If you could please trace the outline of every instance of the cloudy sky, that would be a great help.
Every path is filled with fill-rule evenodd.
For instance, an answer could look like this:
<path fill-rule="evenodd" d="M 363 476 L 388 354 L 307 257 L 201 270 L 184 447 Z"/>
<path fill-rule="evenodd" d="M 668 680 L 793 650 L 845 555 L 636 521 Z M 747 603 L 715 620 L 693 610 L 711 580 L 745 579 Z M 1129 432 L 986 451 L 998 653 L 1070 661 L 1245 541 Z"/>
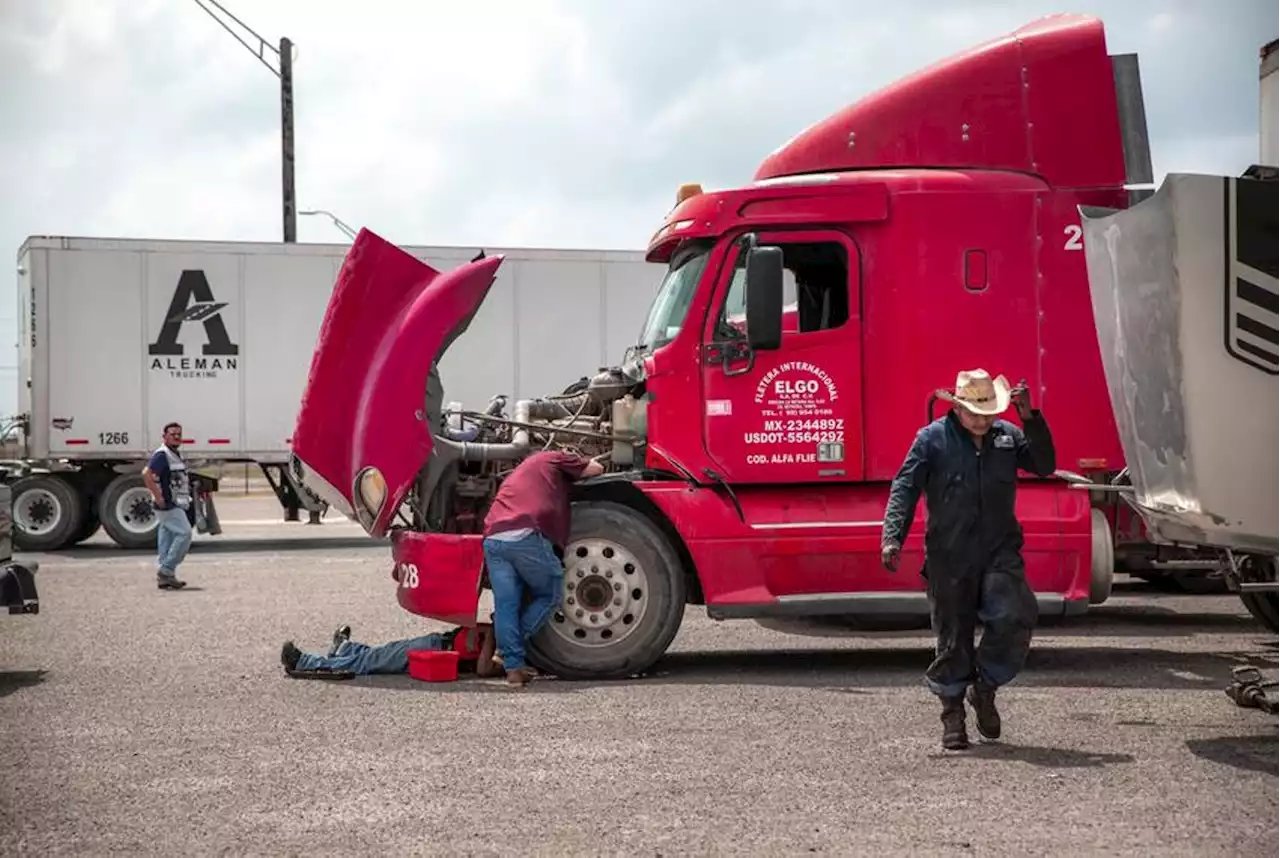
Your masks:
<path fill-rule="evenodd" d="M 471 2 L 371 0 L 362 8 L 350 0 L 222 0 L 225 6 L 273 43 L 284 34 L 294 39 L 298 208 L 324 208 L 400 243 L 641 248 L 672 202 L 677 185 L 688 180 L 719 188 L 747 181 L 762 157 L 797 131 L 855 98 L 916 68 L 1046 14 L 1065 10 L 1095 14 L 1107 21 L 1109 49 L 1140 54 L 1157 178 L 1168 170 L 1237 173 L 1257 158 L 1257 49 L 1277 34 L 1277 7 L 1271 0 L 1085 0 L 1069 8 L 1053 2 L 786 0 L 542 0 Z M 3 172 L 0 245 L 12 255 L 28 234 L 268 240 L 280 239 L 278 85 L 276 79 L 192 0 L 0 0 L 0 168 Z M 0 280 L 0 344 L 16 340 L 13 275 Z M 344 241 L 327 219 L 301 217 L 299 241 Z M 0 378 L 0 411 L 11 406 L 12 371 Z M 4 348 L 0 366 L 14 363 Z"/>

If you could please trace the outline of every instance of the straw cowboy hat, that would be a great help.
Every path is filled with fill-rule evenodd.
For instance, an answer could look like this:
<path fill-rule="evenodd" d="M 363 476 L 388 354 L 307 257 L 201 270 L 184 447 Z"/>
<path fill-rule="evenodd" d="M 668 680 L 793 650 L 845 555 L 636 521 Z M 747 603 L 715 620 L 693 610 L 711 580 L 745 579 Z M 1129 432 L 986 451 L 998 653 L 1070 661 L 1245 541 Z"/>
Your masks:
<path fill-rule="evenodd" d="M 1011 402 L 1011 391 L 1009 383 L 1002 374 L 993 379 L 983 368 L 958 372 L 954 393 L 939 389 L 938 394 L 939 398 L 956 404 L 977 415 L 992 416 L 1002 414 L 1008 409 Z"/>

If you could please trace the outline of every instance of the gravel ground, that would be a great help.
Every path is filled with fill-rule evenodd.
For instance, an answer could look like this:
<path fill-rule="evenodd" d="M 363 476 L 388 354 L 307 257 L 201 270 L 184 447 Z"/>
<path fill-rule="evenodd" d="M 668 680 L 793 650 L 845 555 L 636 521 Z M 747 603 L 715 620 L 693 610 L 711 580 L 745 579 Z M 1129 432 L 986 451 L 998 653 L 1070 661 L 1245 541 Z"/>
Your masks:
<path fill-rule="evenodd" d="M 242 499 L 220 505 L 226 534 L 198 544 L 181 572 L 193 586 L 178 594 L 155 590 L 150 556 L 118 551 L 100 536 L 74 553 L 38 556 L 42 614 L 0 618 L 0 854 L 676 854 L 767 853 L 1015 855 L 1277 855 L 1277 724 L 1275 716 L 1235 707 L 1222 692 L 1234 664 L 1276 665 L 1276 638 L 1257 629 L 1234 597 L 1173 596 L 1122 584 L 1112 602 L 1080 621 L 1041 630 L 1024 676 L 1002 695 L 1005 737 L 963 753 L 941 752 L 937 706 L 919 684 L 931 643 L 921 634 L 816 636 L 811 626 L 713 622 L 692 608 L 669 655 L 647 679 L 599 684 L 540 681 L 521 693 L 482 679 L 436 687 L 404 677 L 369 677 L 336 684 L 284 678 L 277 658 L 284 638 L 323 650 L 335 625 L 350 621 L 358 639 L 376 642 L 421 632 L 423 624 L 395 605 L 385 549 L 347 523 L 271 525 L 272 500 Z"/>

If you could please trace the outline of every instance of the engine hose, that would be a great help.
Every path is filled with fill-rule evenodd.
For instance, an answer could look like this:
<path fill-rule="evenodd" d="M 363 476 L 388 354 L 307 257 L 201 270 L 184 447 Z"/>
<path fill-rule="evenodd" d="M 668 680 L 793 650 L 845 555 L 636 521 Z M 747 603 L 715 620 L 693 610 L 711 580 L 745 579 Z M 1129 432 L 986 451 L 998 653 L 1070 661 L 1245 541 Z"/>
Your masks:
<path fill-rule="evenodd" d="M 584 391 L 576 394 L 549 396 L 545 398 L 562 406 L 570 413 L 576 412 L 575 417 L 585 414 L 589 416 L 597 416 L 600 412 L 598 401 L 588 392 Z"/>
<path fill-rule="evenodd" d="M 566 420 L 565 424 L 557 424 L 553 421 L 553 425 L 571 426 L 580 417 L 588 402 L 591 398 L 584 395 L 583 400 L 575 413 Z M 554 434 L 550 434 L 542 450 L 548 450 L 555 443 L 557 436 Z"/>

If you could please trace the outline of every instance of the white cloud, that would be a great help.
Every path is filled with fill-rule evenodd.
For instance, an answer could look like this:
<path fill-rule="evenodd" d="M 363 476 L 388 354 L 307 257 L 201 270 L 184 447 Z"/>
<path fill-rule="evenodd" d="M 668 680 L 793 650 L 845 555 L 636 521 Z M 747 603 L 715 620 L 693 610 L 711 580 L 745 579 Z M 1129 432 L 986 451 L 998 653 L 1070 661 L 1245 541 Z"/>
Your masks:
<path fill-rule="evenodd" d="M 642 247 L 669 207 L 680 181 L 726 186 L 748 181 L 760 160 L 798 131 L 865 92 L 932 61 L 1058 9 L 1047 0 L 1016 4 L 979 0 L 962 7 L 930 0 L 877 5 L 765 0 L 642 0 L 457 3 L 329 0 L 222 1 L 273 43 L 284 33 L 295 41 L 298 208 L 324 208 L 403 243 Z M 0 167 L 5 203 L 0 209 L 0 243 L 13 252 L 30 233 L 276 240 L 280 238 L 279 92 L 274 77 L 190 0 L 45 0 L 0 6 Z M 1256 50 L 1277 31 L 1275 5 L 1253 0 L 1224 15 L 1219 8 L 1175 0 L 1094 0 L 1079 11 L 1103 15 L 1112 51 L 1140 51 L 1157 168 L 1239 172 L 1256 151 Z M 301 217 L 298 229 L 302 241 L 344 241 L 326 218 Z M 0 343 L 14 340 L 12 281 L 0 280 Z M 12 395 L 0 388 L 0 413 Z"/>

